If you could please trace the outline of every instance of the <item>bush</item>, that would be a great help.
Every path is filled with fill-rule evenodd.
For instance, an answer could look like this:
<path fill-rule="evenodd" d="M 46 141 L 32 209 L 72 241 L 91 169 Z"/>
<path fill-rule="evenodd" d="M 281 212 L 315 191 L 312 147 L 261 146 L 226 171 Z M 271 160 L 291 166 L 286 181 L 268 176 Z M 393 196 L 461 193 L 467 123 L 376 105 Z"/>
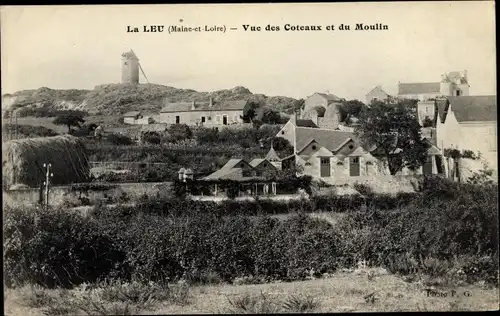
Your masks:
<path fill-rule="evenodd" d="M 107 141 L 114 145 L 131 145 L 134 143 L 131 138 L 125 135 L 111 133 L 113 134 L 107 134 L 106 139 Z"/>
<path fill-rule="evenodd" d="M 4 124 L 2 127 L 2 135 L 5 140 L 9 136 L 16 136 L 16 134 L 18 138 L 24 137 L 28 138 L 41 137 L 46 137 L 57 136 L 58 134 L 57 132 L 51 129 L 47 128 L 43 126 L 38 126 L 15 124 Z"/>

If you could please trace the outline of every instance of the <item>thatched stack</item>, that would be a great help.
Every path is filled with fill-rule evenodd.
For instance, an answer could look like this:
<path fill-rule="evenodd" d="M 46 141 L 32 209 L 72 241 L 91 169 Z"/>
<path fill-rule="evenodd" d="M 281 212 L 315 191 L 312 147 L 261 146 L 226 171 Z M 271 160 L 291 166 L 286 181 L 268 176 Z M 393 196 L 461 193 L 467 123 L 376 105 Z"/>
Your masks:
<path fill-rule="evenodd" d="M 78 138 L 69 135 L 48 137 L 14 140 L 3 143 L 3 188 L 9 188 L 13 185 L 23 184 L 32 187 L 39 187 L 45 180 L 47 170 L 43 167 L 44 163 L 51 164 L 51 171 L 54 175 L 51 179 L 51 184 L 56 185 L 60 185 L 87 181 L 90 175 L 90 169 L 84 145 Z"/>

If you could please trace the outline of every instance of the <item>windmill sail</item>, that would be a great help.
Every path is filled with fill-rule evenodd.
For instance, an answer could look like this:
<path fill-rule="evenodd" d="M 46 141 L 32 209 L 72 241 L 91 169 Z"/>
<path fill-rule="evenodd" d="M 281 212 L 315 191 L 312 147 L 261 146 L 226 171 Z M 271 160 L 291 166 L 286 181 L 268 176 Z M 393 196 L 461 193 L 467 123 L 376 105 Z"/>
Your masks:
<path fill-rule="evenodd" d="M 149 85 L 149 81 L 139 61 L 138 60 L 138 64 L 139 68 L 141 71 L 146 80 L 146 81 Z M 131 52 L 136 56 L 138 56 L 133 51 L 131 48 Z"/>

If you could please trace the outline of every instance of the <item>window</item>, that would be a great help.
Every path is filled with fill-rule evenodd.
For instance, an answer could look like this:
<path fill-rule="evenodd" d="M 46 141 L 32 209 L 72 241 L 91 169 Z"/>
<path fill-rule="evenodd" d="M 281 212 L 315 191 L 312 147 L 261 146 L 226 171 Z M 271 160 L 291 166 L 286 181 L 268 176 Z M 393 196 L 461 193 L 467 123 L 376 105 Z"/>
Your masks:
<path fill-rule="evenodd" d="M 249 170 L 243 170 L 242 173 L 243 177 L 250 177 L 251 175 L 251 171 Z"/>
<path fill-rule="evenodd" d="M 180 116 L 176 116 L 176 124 L 179 124 L 180 122 Z"/>
<path fill-rule="evenodd" d="M 256 176 L 262 176 L 262 171 L 258 170 L 254 173 L 256 173 Z"/>
<path fill-rule="evenodd" d="M 460 96 L 461 95 L 461 91 L 459 90 L 456 91 L 456 96 Z"/>
<path fill-rule="evenodd" d="M 359 164 L 359 157 L 352 157 L 351 159 L 351 163 L 355 164 Z"/>
<path fill-rule="evenodd" d="M 330 159 L 328 158 L 321 158 L 321 164 L 329 164 L 330 163 Z"/>
<path fill-rule="evenodd" d="M 281 131 L 281 134 L 284 135 L 285 133 L 285 131 Z"/>
<path fill-rule="evenodd" d="M 316 150 L 317 146 L 316 148 L 316 145 L 312 145 L 312 150 Z"/>
<path fill-rule="evenodd" d="M 201 118 L 201 122 L 204 123 L 205 123 L 206 118 L 203 116 Z"/>
<path fill-rule="evenodd" d="M 348 149 L 353 149 L 354 147 L 352 144 L 348 146 L 350 148 Z"/>

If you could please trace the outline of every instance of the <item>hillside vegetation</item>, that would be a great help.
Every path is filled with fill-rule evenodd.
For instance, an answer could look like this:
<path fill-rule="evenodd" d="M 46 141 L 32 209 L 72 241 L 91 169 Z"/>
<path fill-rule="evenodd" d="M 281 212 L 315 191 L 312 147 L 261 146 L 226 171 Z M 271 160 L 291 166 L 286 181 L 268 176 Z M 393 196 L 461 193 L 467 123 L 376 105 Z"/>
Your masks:
<path fill-rule="evenodd" d="M 268 97 L 262 94 L 254 94 L 244 87 L 239 86 L 232 89 L 228 89 L 211 92 L 199 92 L 189 89 L 182 89 L 156 84 L 103 84 L 96 87 L 92 90 L 59 90 L 43 87 L 36 90 L 25 90 L 3 95 L 3 110 L 26 108 L 38 108 L 73 109 L 85 111 L 92 114 L 112 114 L 123 113 L 133 110 L 141 110 L 153 112 L 158 112 L 162 107 L 166 99 L 172 102 L 189 102 L 194 101 L 207 102 L 211 96 L 215 101 L 236 100 L 253 100 L 260 101 L 277 111 L 290 112 L 296 99 L 279 96 Z"/>

